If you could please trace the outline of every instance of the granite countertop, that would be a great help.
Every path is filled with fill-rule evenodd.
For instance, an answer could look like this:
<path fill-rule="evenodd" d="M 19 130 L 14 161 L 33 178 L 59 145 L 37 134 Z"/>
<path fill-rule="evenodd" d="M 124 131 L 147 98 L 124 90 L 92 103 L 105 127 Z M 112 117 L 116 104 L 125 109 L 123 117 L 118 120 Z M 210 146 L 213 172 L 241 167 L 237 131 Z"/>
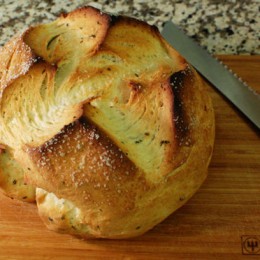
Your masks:
<path fill-rule="evenodd" d="M 2 45 L 16 33 L 24 30 L 30 25 L 52 21 L 62 12 L 68 12 L 80 6 L 87 5 L 91 5 L 108 12 L 129 15 L 146 21 L 151 24 L 155 25 L 161 30 L 163 23 L 171 19 L 174 23 L 178 25 L 189 35 L 214 54 L 260 54 L 259 40 L 260 36 L 260 19 L 259 15 L 260 9 L 260 0 L 254 0 L 245 1 L 235 0 L 229 0 L 225 1 L 219 0 L 161 0 L 153 1 L 147 0 L 107 1 L 103 0 L 93 1 L 87 1 L 79 0 L 77 1 L 67 0 L 0 0 L 0 45 Z"/>

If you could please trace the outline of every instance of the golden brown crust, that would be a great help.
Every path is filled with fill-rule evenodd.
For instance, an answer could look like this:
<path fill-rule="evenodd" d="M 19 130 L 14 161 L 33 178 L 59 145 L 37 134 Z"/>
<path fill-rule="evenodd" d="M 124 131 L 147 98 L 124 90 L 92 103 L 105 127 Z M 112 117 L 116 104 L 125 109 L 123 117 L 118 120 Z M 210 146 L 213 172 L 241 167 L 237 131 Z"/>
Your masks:
<path fill-rule="evenodd" d="M 93 7 L 82 7 L 68 14 L 62 14 L 57 20 L 52 23 L 44 25 L 41 25 L 31 28 L 24 33 L 24 40 L 31 48 L 36 55 L 43 58 L 46 61 L 51 64 L 55 64 L 59 67 L 68 61 L 68 59 L 74 59 L 76 54 L 81 55 L 80 59 L 90 57 L 96 52 L 103 41 L 106 35 L 109 26 L 110 20 L 109 16 L 101 13 Z"/>
<path fill-rule="evenodd" d="M 210 99 L 199 76 L 176 51 L 167 44 L 156 29 L 142 22 L 127 17 L 111 18 L 95 9 L 90 7 L 79 9 L 67 15 L 63 15 L 53 23 L 33 27 L 25 33 L 24 40 L 41 60 L 31 66 L 29 71 L 10 83 L 3 93 L 0 109 L 0 142 L 14 150 L 14 156 L 24 168 L 26 181 L 37 188 L 37 203 L 40 215 L 47 226 L 51 229 L 84 237 L 123 238 L 140 235 L 153 227 L 182 205 L 194 194 L 205 178 L 213 147 L 214 133 L 214 116 Z"/>
<path fill-rule="evenodd" d="M 34 61 L 34 56 L 30 47 L 25 44 L 23 40 L 23 35 L 17 36 L 10 40 L 5 46 L 0 49 L 0 58 L 1 56 L 0 65 L 0 99 L 3 92 L 6 87 L 11 84 L 14 80 L 20 76 L 25 74 L 33 63 Z"/>

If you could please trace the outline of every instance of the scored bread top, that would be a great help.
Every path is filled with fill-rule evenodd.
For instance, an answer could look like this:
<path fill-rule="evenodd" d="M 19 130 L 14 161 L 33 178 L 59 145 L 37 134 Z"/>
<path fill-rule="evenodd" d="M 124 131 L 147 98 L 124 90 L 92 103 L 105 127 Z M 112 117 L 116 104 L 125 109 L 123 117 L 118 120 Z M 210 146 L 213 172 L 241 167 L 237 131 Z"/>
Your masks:
<path fill-rule="evenodd" d="M 27 73 L 10 82 L 4 89 L 1 102 L 1 115 L 0 142 L 5 145 L 17 151 L 27 146 L 34 147 L 40 146 L 57 134 L 65 126 L 73 122 L 82 116 L 88 118 L 102 129 L 122 151 L 126 153 L 136 166 L 148 173 L 161 175 L 169 172 L 172 168 L 174 151 L 176 146 L 174 135 L 173 112 L 173 95 L 169 79 L 173 73 L 186 67 L 185 60 L 173 50 L 169 51 L 168 47 L 162 39 L 157 29 L 135 19 L 120 17 L 112 19 L 108 16 L 91 7 L 85 7 L 77 10 L 67 15 L 63 15 L 52 23 L 31 28 L 22 35 L 18 41 L 38 58 L 27 69 Z M 10 52 L 9 63 L 12 71 L 12 56 Z M 3 78 L 5 86 L 7 81 Z M 147 153 L 147 149 L 153 152 Z"/>

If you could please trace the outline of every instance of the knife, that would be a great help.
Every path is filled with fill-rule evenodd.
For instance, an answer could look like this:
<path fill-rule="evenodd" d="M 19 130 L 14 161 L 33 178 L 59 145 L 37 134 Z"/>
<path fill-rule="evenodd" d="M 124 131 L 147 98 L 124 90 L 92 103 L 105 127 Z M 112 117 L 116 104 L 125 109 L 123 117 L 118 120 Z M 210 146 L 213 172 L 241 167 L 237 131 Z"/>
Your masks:
<path fill-rule="evenodd" d="M 204 49 L 189 37 L 180 29 L 170 21 L 165 23 L 162 32 L 162 36 L 168 41 L 170 45 L 178 51 L 186 60 L 225 96 L 245 115 L 260 129 L 260 95 L 258 94 L 240 79 L 233 74 L 227 67 L 223 65 L 214 58 Z"/>

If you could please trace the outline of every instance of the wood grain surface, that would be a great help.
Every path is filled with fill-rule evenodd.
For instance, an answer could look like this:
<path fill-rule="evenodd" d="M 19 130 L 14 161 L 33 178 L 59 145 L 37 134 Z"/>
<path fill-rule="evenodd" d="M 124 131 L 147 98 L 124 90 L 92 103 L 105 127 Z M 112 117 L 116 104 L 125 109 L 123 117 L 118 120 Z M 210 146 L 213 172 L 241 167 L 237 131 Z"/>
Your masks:
<path fill-rule="evenodd" d="M 260 132 L 249 121 L 211 86 L 208 87 L 214 105 L 216 118 L 216 136 L 214 152 L 210 166 L 208 178 L 197 193 L 181 208 L 152 230 L 141 237 L 127 240 L 96 240 L 84 241 L 71 236 L 58 234 L 47 230 L 39 218 L 34 204 L 23 203 L 7 198 L 0 194 L 0 259 L 181 259 L 260 259 L 260 251 L 258 256 L 257 251 L 260 247 Z M 218 56 L 222 61 L 229 66 L 250 85 L 260 93 L 260 56 Z M 247 239 L 245 246 L 242 251 L 241 241 Z M 249 238 L 244 236 L 257 236 Z"/>

